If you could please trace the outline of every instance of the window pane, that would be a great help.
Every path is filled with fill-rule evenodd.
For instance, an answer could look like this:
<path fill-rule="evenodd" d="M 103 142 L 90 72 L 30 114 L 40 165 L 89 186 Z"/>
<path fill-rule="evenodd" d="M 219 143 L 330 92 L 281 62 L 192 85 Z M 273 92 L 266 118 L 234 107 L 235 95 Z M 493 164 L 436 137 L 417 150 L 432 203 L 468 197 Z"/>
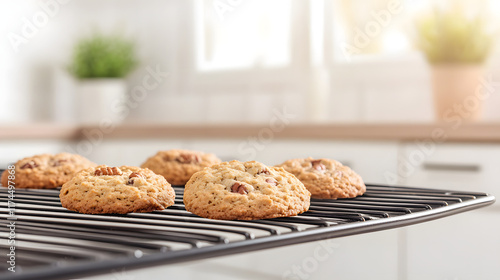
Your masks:
<path fill-rule="evenodd" d="M 269 1 L 263 0 L 241 1 L 231 1 L 221 0 L 219 1 L 203 1 L 198 12 L 198 19 L 201 19 L 197 27 L 196 41 L 197 53 L 197 68 L 202 71 L 253 68 L 258 67 L 274 67 L 288 65 L 290 60 L 291 0 L 279 0 Z"/>
<path fill-rule="evenodd" d="M 416 52 L 412 38 L 415 31 L 415 22 L 418 17 L 424 14 L 432 13 L 435 8 L 446 9 L 461 7 L 471 15 L 482 15 L 494 30 L 498 27 L 498 20 L 487 16 L 496 14 L 500 6 L 500 1 L 494 0 L 481 0 L 441 1 L 421 0 L 417 1 L 409 0 L 373 0 L 369 1 L 359 0 L 333 0 L 333 16 L 333 35 L 335 48 L 333 57 L 337 61 L 344 61 L 356 57 L 368 57 L 365 55 L 389 55 Z"/>
<path fill-rule="evenodd" d="M 413 15 L 423 6 L 428 4 L 428 0 L 413 1 L 409 0 L 374 0 L 370 1 L 354 0 L 334 0 L 334 27 L 333 29 L 336 47 L 335 52 L 335 60 L 348 60 L 353 57 L 361 55 L 396 54 L 412 51 L 412 43 L 408 35 L 411 31 Z"/>

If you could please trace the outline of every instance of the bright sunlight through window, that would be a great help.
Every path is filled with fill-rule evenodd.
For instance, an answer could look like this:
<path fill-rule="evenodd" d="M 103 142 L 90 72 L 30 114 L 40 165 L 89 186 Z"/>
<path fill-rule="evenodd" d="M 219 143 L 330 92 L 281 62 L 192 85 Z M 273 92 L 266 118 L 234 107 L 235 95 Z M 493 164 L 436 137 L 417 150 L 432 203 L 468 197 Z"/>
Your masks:
<path fill-rule="evenodd" d="M 204 2 L 197 11 L 196 18 L 200 19 L 197 28 L 196 41 L 200 46 L 197 50 L 197 68 L 201 71 L 229 70 L 267 67 L 276 67 L 285 66 L 290 63 L 291 0 L 276 0 L 272 1 L 260 0 L 250 1 L 222 1 Z"/>

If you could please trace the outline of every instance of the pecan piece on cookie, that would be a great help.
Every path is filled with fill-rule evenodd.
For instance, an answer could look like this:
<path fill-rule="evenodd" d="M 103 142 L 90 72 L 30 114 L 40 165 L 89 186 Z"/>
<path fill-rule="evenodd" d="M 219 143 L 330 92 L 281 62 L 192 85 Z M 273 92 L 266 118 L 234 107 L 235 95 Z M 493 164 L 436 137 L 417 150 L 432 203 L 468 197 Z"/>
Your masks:
<path fill-rule="evenodd" d="M 270 171 L 268 169 L 264 169 L 260 171 L 256 174 L 258 175 L 263 174 L 270 175 Z"/>
<path fill-rule="evenodd" d="M 312 167 L 317 170 L 320 171 L 324 171 L 326 168 L 326 166 L 320 162 L 322 161 L 320 160 L 312 160 L 311 163 Z"/>
<path fill-rule="evenodd" d="M 52 165 L 52 166 L 56 167 L 54 166 L 60 166 L 68 162 L 68 160 L 66 159 L 60 159 L 58 160 L 53 162 Z"/>
<path fill-rule="evenodd" d="M 135 178 L 140 178 L 143 176 L 140 173 L 136 172 L 132 172 L 129 176 L 128 184 L 131 185 L 135 184 L 134 183 Z"/>
<path fill-rule="evenodd" d="M 276 179 L 272 178 L 268 178 L 267 177 L 266 182 L 272 185 L 277 186 L 277 182 Z"/>
<path fill-rule="evenodd" d="M 182 153 L 184 154 L 180 154 L 179 157 L 176 158 L 176 162 L 177 161 L 181 163 L 185 163 L 187 164 L 194 163 L 200 163 L 201 161 L 200 157 L 198 155 L 194 154 L 188 154 Z"/>
<path fill-rule="evenodd" d="M 120 175 L 123 173 L 116 167 L 100 167 L 102 168 L 97 168 L 94 173 L 95 176 L 110 175 Z"/>
<path fill-rule="evenodd" d="M 30 161 L 26 163 L 19 168 L 23 169 L 32 169 L 39 166 L 35 161 Z"/>
<path fill-rule="evenodd" d="M 231 190 L 231 192 L 235 193 L 244 194 L 248 194 L 248 190 L 246 186 L 244 184 L 237 182 L 236 182 L 232 185 Z"/>

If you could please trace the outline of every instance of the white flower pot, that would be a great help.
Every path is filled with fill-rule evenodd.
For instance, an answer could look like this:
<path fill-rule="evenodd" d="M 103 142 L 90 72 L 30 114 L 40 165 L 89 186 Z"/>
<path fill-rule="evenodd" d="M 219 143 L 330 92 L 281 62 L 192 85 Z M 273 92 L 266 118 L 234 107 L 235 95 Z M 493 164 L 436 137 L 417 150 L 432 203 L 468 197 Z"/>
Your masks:
<path fill-rule="evenodd" d="M 444 65 L 436 65 L 432 66 L 432 81 L 434 96 L 435 111 L 437 120 L 449 122 L 459 119 L 462 121 L 477 121 L 482 118 L 483 106 L 482 89 L 481 78 L 483 73 L 483 69 L 482 65 L 456 65 L 446 64 Z"/>
<path fill-rule="evenodd" d="M 79 81 L 77 88 L 77 103 L 78 119 L 80 123 L 88 125 L 98 125 L 104 122 L 108 122 L 119 123 L 125 118 L 124 111 L 119 109 L 120 108 L 119 104 L 124 104 L 126 97 L 127 87 L 125 81 L 122 79 L 113 79 L 88 79 Z"/>

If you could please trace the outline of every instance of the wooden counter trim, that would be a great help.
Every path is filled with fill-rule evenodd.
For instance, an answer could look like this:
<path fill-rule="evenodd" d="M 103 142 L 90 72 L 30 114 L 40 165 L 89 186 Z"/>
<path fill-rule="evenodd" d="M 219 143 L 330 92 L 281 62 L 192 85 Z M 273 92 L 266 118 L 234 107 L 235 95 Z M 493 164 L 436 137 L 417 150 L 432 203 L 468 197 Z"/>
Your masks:
<path fill-rule="evenodd" d="M 19 140 L 30 139 L 45 139 L 68 140 L 77 140 L 81 134 L 81 128 L 76 126 L 66 125 L 40 124 L 34 125 L 28 125 L 8 126 L 0 125 L 0 140 L 13 139 Z"/>
<path fill-rule="evenodd" d="M 284 127 L 274 127 L 262 125 L 133 125 L 122 125 L 112 128 L 103 128 L 96 126 L 87 126 L 83 127 L 51 125 L 30 125 L 18 127 L 13 127 L 0 126 L 0 139 L 47 139 L 70 140 L 84 139 L 96 133 L 102 133 L 105 139 L 151 139 L 174 138 L 221 139 L 256 137 L 282 139 L 326 139 L 373 140 L 393 140 L 397 141 L 416 140 L 448 141 L 461 142 L 500 142 L 500 123 L 498 124 L 465 124 L 457 127 L 447 124 L 338 124 L 289 125 Z"/>

